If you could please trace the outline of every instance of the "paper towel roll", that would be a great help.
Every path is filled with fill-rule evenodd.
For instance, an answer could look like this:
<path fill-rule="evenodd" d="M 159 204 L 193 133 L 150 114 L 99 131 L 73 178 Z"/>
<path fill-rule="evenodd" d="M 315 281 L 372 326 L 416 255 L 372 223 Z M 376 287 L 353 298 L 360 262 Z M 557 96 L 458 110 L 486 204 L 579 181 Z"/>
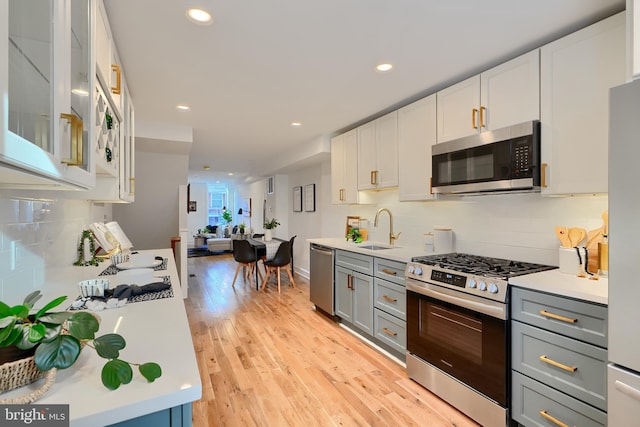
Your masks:
<path fill-rule="evenodd" d="M 444 253 L 453 252 L 453 233 L 451 228 L 447 227 L 434 227 L 434 240 L 433 238 L 434 246 L 434 251 L 438 253 Z"/>

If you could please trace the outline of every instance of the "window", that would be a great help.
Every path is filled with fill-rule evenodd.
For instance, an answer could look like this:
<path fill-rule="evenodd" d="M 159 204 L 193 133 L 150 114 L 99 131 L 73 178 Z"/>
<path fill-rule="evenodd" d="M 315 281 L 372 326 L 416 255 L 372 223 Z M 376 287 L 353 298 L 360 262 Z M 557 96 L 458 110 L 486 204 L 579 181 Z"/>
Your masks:
<path fill-rule="evenodd" d="M 228 188 L 226 184 L 208 184 L 208 206 L 207 217 L 208 225 L 218 225 L 224 223 L 222 218 L 223 208 L 228 206 Z"/>

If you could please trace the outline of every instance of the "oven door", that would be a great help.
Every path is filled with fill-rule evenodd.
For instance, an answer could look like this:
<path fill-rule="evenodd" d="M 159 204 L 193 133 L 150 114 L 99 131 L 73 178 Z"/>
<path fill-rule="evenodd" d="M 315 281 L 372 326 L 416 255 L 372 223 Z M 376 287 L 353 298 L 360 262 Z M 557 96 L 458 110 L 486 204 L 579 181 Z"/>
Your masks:
<path fill-rule="evenodd" d="M 507 305 L 487 300 L 487 310 L 482 308 L 485 304 L 484 299 L 458 292 L 435 285 L 420 283 L 418 293 L 407 282 L 407 350 L 422 359 L 503 406 L 507 407 L 508 388 L 507 383 Z"/>

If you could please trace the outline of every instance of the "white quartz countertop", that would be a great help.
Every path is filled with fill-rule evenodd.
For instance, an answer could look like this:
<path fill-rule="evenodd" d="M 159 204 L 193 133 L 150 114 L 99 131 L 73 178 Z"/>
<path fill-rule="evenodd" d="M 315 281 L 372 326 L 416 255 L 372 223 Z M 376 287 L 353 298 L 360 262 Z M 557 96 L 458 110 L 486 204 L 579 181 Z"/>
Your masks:
<path fill-rule="evenodd" d="M 580 278 L 574 275 L 562 273 L 557 269 L 542 272 L 519 276 L 509 279 L 510 284 L 516 286 L 583 300 L 606 305 L 608 304 L 608 281 L 605 277 L 598 280 L 591 280 L 587 278 Z"/>
<path fill-rule="evenodd" d="M 357 244 L 353 242 L 346 241 L 346 238 L 311 238 L 306 241 L 331 248 L 349 251 L 386 259 L 401 262 L 409 262 L 414 257 L 434 254 L 432 253 L 427 253 L 424 248 L 398 245 L 391 246 L 390 244 L 374 241 L 366 241 Z M 365 246 L 376 245 L 386 247 L 390 249 L 382 249 L 376 250 L 366 249 Z"/>
<path fill-rule="evenodd" d="M 120 352 L 120 359 L 135 363 L 156 362 L 161 366 L 162 376 L 150 384 L 134 367 L 133 381 L 111 392 L 101 382 L 101 370 L 106 360 L 99 357 L 93 349 L 84 347 L 77 362 L 66 370 L 58 371 L 56 381 L 50 390 L 36 404 L 70 404 L 70 426 L 104 426 L 191 402 L 201 398 L 202 388 L 195 353 L 180 287 L 179 278 L 171 249 L 159 249 L 139 252 L 153 252 L 154 256 L 161 256 L 168 259 L 167 270 L 155 271 L 154 276 L 170 275 L 174 297 L 149 301 L 130 303 L 121 308 L 103 310 L 97 313 L 101 319 L 100 328 L 97 334 L 120 333 L 126 341 L 126 348 Z M 67 295 L 69 304 L 78 296 L 77 281 L 96 277 L 110 265 L 108 260 L 95 267 L 77 267 L 73 266 L 47 271 L 42 290 L 44 295 L 35 308 L 40 307 L 53 298 L 62 295 Z M 39 381 L 32 384 L 1 395 L 5 398 L 27 394 L 40 385 Z M 116 276 L 100 276 L 108 279 Z"/>

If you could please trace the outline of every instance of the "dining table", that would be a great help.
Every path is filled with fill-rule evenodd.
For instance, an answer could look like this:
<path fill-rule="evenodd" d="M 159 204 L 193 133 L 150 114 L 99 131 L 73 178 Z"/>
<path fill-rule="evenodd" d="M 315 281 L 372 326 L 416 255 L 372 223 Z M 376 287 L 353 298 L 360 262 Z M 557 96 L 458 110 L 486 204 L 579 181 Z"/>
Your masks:
<path fill-rule="evenodd" d="M 255 262 L 255 273 L 256 290 L 260 289 L 258 279 L 259 275 L 258 270 L 258 262 L 263 255 L 267 261 L 273 259 L 281 243 L 287 241 L 283 239 L 274 237 L 271 241 L 266 241 L 262 238 L 252 237 L 247 237 L 247 240 L 252 248 L 254 249 L 256 261 Z M 291 256 L 291 268 L 293 272 L 293 253 Z"/>

